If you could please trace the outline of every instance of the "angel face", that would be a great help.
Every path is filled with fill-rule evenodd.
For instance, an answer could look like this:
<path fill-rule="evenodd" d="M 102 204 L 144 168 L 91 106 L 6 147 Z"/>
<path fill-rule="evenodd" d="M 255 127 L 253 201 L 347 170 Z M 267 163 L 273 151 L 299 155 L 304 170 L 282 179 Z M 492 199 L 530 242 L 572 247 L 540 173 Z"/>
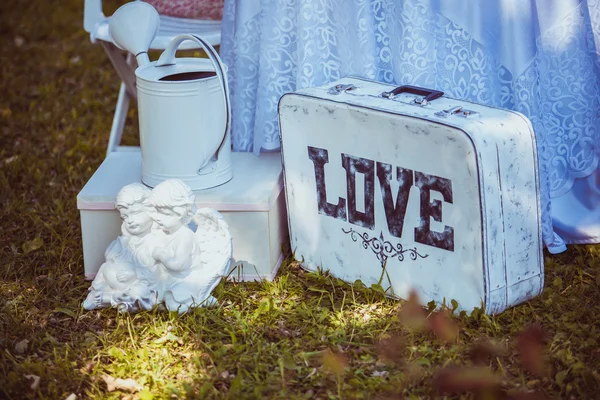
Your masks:
<path fill-rule="evenodd" d="M 182 207 L 163 207 L 159 206 L 155 207 L 155 211 L 152 216 L 157 225 L 166 233 L 170 234 L 173 233 L 183 226 L 185 225 L 185 210 L 179 210 L 184 208 Z"/>
<path fill-rule="evenodd" d="M 124 222 L 124 226 L 130 235 L 141 235 L 149 232 L 152 226 L 153 221 L 146 207 L 140 203 L 135 203 L 125 207 L 119 207 L 120 214 Z"/>

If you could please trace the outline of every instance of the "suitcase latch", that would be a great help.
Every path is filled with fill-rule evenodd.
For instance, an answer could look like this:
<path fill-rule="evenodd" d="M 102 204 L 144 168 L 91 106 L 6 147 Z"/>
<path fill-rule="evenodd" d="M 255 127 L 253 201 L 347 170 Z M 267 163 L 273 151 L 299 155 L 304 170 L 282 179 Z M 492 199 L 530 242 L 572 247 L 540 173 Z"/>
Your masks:
<path fill-rule="evenodd" d="M 443 110 L 436 113 L 434 114 L 437 116 L 445 118 L 452 115 L 465 118 L 471 118 L 476 116 L 480 114 L 479 113 L 474 111 L 465 109 L 461 106 L 457 106 L 447 110 Z"/>
<path fill-rule="evenodd" d="M 328 94 L 337 95 L 338 95 L 343 92 L 349 92 L 356 89 L 356 86 L 352 84 L 338 84 L 328 89 Z"/>

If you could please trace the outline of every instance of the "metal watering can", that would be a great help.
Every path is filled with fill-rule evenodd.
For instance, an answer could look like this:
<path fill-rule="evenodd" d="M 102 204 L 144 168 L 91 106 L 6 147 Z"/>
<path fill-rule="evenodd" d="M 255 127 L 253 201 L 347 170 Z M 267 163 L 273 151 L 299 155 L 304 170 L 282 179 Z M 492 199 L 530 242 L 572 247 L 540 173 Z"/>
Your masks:
<path fill-rule="evenodd" d="M 159 15 L 151 5 L 137 0 L 120 7 L 112 16 L 109 23 L 110 35 L 117 46 L 135 55 L 139 66 L 135 71 L 138 100 L 138 108 L 142 162 L 142 182 L 151 188 L 165 180 L 174 178 L 183 180 L 192 190 L 206 189 L 220 185 L 232 179 L 230 127 L 231 123 L 231 111 L 226 73 L 226 67 L 213 47 L 198 35 L 190 34 L 177 35 L 166 48 L 157 61 L 150 62 L 147 51 L 158 30 Z M 209 58 L 176 58 L 175 54 L 181 43 L 188 40 L 194 41 L 205 51 Z"/>

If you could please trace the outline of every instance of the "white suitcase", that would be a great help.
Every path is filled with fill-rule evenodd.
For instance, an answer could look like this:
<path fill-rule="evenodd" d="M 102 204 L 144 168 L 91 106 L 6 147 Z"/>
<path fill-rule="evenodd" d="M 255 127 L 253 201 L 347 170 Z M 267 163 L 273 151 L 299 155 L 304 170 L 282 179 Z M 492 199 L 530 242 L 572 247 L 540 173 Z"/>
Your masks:
<path fill-rule="evenodd" d="M 475 307 L 484 308 L 486 313 L 494 314 L 539 295 L 543 288 L 543 263 L 536 144 L 530 121 L 519 113 L 444 97 L 443 93 L 409 86 L 400 87 L 354 78 L 345 78 L 330 84 L 284 95 L 278 104 L 291 245 L 297 259 L 309 270 L 321 268 L 348 282 L 360 280 L 368 286 L 378 282 L 393 297 L 406 298 L 414 288 L 423 304 L 433 300 L 439 305 L 456 300 L 460 310 L 472 311 Z"/>

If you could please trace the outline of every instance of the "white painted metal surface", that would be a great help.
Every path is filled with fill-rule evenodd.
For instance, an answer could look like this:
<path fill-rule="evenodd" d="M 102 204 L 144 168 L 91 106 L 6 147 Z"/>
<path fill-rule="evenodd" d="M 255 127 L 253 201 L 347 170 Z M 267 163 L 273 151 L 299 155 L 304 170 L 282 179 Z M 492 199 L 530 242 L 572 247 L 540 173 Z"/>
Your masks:
<path fill-rule="evenodd" d="M 210 207 L 219 211 L 227 223 L 234 241 L 233 264 L 236 268 L 229 278 L 242 281 L 266 279 L 273 280 L 283 258 L 282 245 L 288 243 L 288 234 L 280 154 L 262 154 L 260 158 L 250 153 L 232 153 L 234 178 L 221 186 L 196 192 L 196 208 Z M 139 149 L 127 151 L 110 153 L 76 198 L 80 210 L 85 274 L 86 279 L 93 279 L 104 260 L 104 254 L 107 246 L 121 234 L 122 221 L 114 203 L 118 192 L 123 186 L 136 182 L 141 182 L 141 157 Z"/>
<path fill-rule="evenodd" d="M 90 34 L 90 38 L 93 44 L 99 40 L 122 81 L 120 88 L 108 144 L 107 155 L 112 152 L 120 150 L 119 146 L 121 139 L 130 99 L 136 101 L 135 80 L 134 69 L 130 54 L 125 57 L 115 46 L 109 31 L 109 24 L 112 17 L 105 17 L 102 8 L 102 0 L 84 0 L 84 30 Z M 221 34 L 221 21 L 209 20 L 198 20 L 160 15 L 159 29 L 150 45 L 150 49 L 157 50 L 164 50 L 176 35 L 187 33 L 192 33 L 200 35 L 211 45 L 216 46 L 220 44 Z M 196 42 L 186 41 L 178 48 L 182 50 L 200 49 Z"/>
<path fill-rule="evenodd" d="M 232 178 L 230 130 L 231 120 L 231 111 L 226 70 L 214 48 L 200 37 L 191 34 L 177 36 L 165 50 L 157 61 L 140 66 L 136 71 L 140 130 L 140 143 L 142 151 L 142 181 L 152 187 L 167 179 L 181 179 L 194 190 L 206 189 L 225 183 Z M 175 58 L 175 52 L 183 41 L 193 41 L 204 48 L 210 59 L 188 58 Z"/>
<path fill-rule="evenodd" d="M 194 33 L 200 35 L 208 41 L 211 45 L 216 46 L 220 44 L 221 40 L 221 28 L 222 22 L 219 20 L 205 20 L 175 17 L 164 15 L 160 15 L 160 24 L 158 33 L 151 43 L 150 48 L 156 50 L 163 50 L 172 40 L 175 36 L 185 33 Z M 90 33 L 90 38 L 93 43 L 99 40 L 107 42 L 112 42 L 112 38 L 110 34 L 108 25 L 110 21 L 110 16 L 105 16 L 102 9 L 102 0 L 85 0 L 84 5 L 84 28 L 86 32 Z M 197 45 L 192 42 L 185 42 L 180 49 L 184 50 L 189 50 L 198 49 Z"/>
<path fill-rule="evenodd" d="M 522 114 L 443 97 L 419 104 L 426 94 L 381 95 L 394 90 L 394 86 L 346 77 L 334 83 L 282 96 L 279 106 L 284 172 L 292 251 L 308 270 L 319 267 L 346 281 L 362 280 L 367 286 L 379 282 L 391 296 L 405 298 L 413 288 L 424 303 L 434 300 L 439 304 L 456 300 L 460 309 L 469 311 L 484 306 L 487 313 L 495 314 L 538 295 L 543 289 L 543 266 L 536 146 L 531 123 Z"/>

